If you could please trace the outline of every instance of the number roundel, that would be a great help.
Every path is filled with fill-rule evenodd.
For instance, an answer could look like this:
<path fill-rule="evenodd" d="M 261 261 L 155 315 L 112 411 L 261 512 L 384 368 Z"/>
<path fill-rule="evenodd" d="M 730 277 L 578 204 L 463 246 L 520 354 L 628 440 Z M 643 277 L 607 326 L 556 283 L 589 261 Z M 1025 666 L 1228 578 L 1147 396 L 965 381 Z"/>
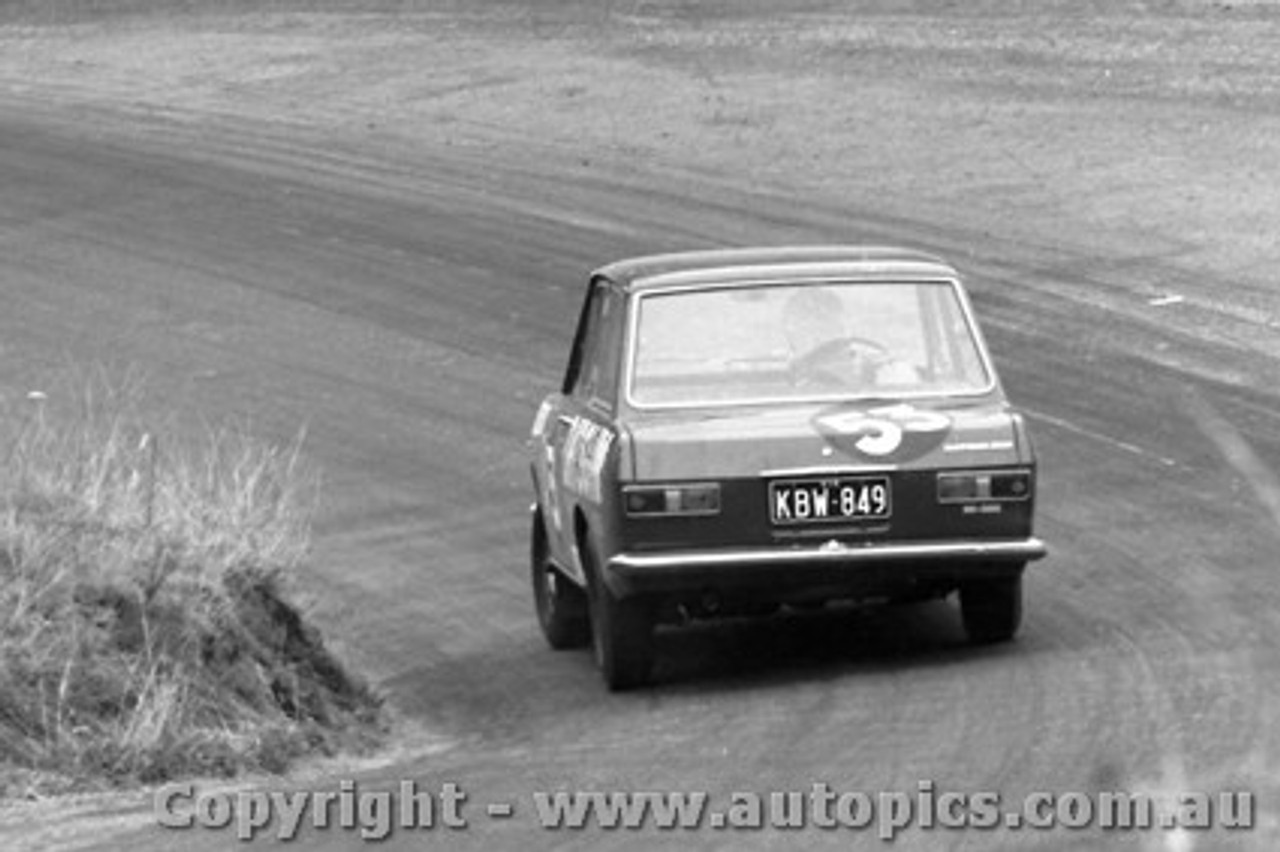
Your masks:
<path fill-rule="evenodd" d="M 833 447 L 849 455 L 874 459 L 893 457 L 899 460 L 917 458 L 937 448 L 952 428 L 950 419 L 942 414 L 903 404 L 866 410 L 845 408 L 828 409 L 818 413 L 813 420 L 814 427 Z"/>

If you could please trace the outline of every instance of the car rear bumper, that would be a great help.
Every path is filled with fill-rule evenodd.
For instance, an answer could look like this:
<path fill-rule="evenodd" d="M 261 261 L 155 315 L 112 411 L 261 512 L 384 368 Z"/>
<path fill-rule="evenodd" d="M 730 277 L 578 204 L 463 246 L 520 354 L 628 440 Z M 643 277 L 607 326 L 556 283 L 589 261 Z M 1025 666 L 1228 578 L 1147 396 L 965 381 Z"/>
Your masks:
<path fill-rule="evenodd" d="M 607 562 L 606 581 L 617 595 L 701 592 L 707 589 L 754 592 L 753 596 L 767 596 L 771 590 L 783 595 L 807 588 L 845 589 L 867 593 L 907 590 L 918 585 L 943 585 L 982 576 L 1006 576 L 1021 570 L 1025 563 L 1045 557 L 1048 549 L 1039 538 L 1010 540 L 952 541 L 847 545 L 836 542 L 781 548 L 750 548 L 617 554 Z"/>

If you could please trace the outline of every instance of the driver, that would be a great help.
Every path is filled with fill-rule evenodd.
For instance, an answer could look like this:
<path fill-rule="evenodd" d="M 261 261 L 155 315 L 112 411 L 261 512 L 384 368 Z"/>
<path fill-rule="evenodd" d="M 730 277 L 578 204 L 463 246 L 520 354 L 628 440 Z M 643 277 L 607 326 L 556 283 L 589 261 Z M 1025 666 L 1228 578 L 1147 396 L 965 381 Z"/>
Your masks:
<path fill-rule="evenodd" d="M 815 287 L 803 287 L 788 298 L 784 309 L 783 324 L 790 355 L 793 360 L 826 344 L 847 337 L 843 304 L 838 296 L 826 289 Z"/>
<path fill-rule="evenodd" d="M 848 329 L 842 300 L 828 289 L 806 285 L 788 298 L 783 314 L 783 327 L 794 381 L 799 385 L 832 388 L 850 387 L 874 381 L 875 365 L 867 357 L 869 353 L 854 345 Z"/>

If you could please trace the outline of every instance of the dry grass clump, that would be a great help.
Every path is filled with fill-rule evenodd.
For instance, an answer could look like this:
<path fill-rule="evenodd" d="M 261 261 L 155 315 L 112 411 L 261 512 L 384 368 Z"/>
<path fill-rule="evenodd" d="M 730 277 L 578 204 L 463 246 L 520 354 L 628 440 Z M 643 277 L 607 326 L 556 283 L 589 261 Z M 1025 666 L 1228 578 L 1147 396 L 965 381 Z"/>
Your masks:
<path fill-rule="evenodd" d="M 137 413 L 137 382 L 113 385 L 99 377 L 83 381 L 78 396 L 34 393 L 10 408 L 0 470 L 0 795 L 23 792 L 32 785 L 65 789 L 109 783 L 156 782 L 179 775 L 229 775 L 248 768 L 279 772 L 300 754 L 372 742 L 381 729 L 379 700 L 328 654 L 318 633 L 282 595 L 282 587 L 306 559 L 318 479 L 299 454 L 301 440 L 278 447 L 229 428 L 213 430 L 193 450 L 150 431 Z"/>

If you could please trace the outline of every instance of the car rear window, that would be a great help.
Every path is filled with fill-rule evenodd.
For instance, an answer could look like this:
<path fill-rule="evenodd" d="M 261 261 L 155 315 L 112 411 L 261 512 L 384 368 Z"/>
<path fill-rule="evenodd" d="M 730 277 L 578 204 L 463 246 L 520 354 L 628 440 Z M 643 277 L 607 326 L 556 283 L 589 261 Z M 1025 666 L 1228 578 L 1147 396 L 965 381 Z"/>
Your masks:
<path fill-rule="evenodd" d="M 629 382 L 630 401 L 637 406 L 700 406 L 834 398 L 971 394 L 989 390 L 993 379 L 954 281 L 761 284 L 640 294 L 632 331 Z"/>

